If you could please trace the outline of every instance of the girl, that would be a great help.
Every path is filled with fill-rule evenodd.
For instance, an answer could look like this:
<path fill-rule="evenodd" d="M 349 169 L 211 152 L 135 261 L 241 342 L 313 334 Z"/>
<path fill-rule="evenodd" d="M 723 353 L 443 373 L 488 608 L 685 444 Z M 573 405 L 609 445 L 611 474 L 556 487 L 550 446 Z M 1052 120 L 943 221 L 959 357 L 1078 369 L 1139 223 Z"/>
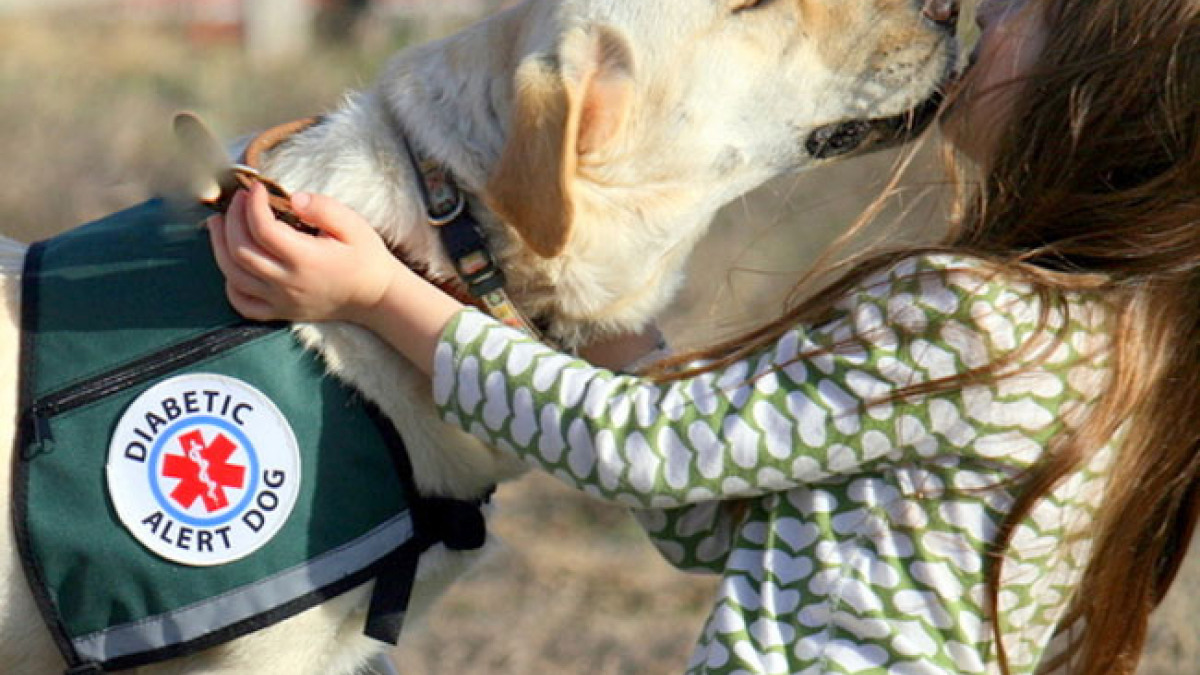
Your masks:
<path fill-rule="evenodd" d="M 444 418 L 592 495 L 630 505 L 665 557 L 681 568 L 719 573 L 723 581 L 688 673 L 1030 673 L 1038 668 L 1091 675 L 1132 672 L 1144 640 L 1148 612 L 1163 598 L 1186 552 L 1200 509 L 1200 3 L 1195 0 L 984 0 L 978 19 L 982 34 L 972 66 L 943 117 L 948 138 L 972 162 L 957 162 L 960 188 L 951 232 L 939 246 L 865 256 L 820 293 L 747 336 L 681 358 L 644 377 L 620 375 L 552 351 L 443 295 L 394 260 L 361 218 L 323 197 L 298 194 L 295 207 L 327 236 L 303 237 L 273 219 L 261 189 L 236 201 L 227 220 L 212 223 L 214 249 L 235 308 L 252 319 L 351 320 L 375 331 L 429 374 Z"/>

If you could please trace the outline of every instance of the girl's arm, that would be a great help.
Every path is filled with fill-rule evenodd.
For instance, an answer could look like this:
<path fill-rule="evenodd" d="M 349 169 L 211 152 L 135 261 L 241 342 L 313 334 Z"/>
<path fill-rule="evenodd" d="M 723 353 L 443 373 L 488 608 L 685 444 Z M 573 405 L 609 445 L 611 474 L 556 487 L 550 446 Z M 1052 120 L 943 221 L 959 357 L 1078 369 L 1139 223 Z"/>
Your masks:
<path fill-rule="evenodd" d="M 871 473 L 883 466 L 994 450 L 1006 456 L 985 456 L 1023 466 L 1036 459 L 1040 437 L 1050 431 L 1061 393 L 1052 401 L 1035 401 L 1018 392 L 1011 403 L 999 400 L 1005 391 L 980 387 L 896 401 L 887 398 L 900 387 L 961 374 L 999 355 L 989 337 L 1004 322 L 1018 338 L 1037 322 L 1036 296 L 1014 297 L 1013 288 L 995 281 L 968 288 L 946 261 L 914 260 L 874 279 L 842 303 L 840 316 L 812 329 L 797 327 L 758 354 L 719 371 L 665 384 L 613 373 L 551 349 L 471 309 L 466 310 L 393 260 L 368 225 L 347 209 L 323 198 L 297 199 L 299 215 L 326 233 L 314 239 L 275 221 L 258 190 L 248 200 L 236 202 L 224 224 L 214 224 L 214 243 L 235 307 L 253 319 L 352 320 L 375 330 L 433 378 L 435 400 L 446 420 L 595 496 L 639 507 L 669 508 L 691 503 L 764 495 L 840 476 Z M 1019 326 L 998 307 L 1015 302 L 1027 307 Z M 1030 448 L 1030 456 L 1008 456 L 1010 449 Z M 983 432 L 1000 444 L 974 443 Z"/>
<path fill-rule="evenodd" d="M 671 509 L 689 504 L 785 493 L 799 487 L 860 476 L 867 491 L 887 468 L 980 460 L 1016 471 L 1032 465 L 1061 424 L 1063 405 L 1079 401 L 1065 373 L 1078 358 L 1073 344 L 1061 345 L 1053 362 L 996 385 L 976 381 L 928 394 L 895 397 L 900 389 L 967 374 L 1019 348 L 1037 331 L 1040 299 L 1027 288 L 1003 282 L 957 259 L 913 257 L 865 281 L 838 305 L 838 314 L 817 327 L 796 326 L 759 352 L 719 370 L 665 383 L 609 372 L 553 350 L 470 309 L 457 314 L 443 333 L 434 365 L 434 395 L 445 419 L 493 446 L 513 452 L 566 483 L 599 498 L 641 508 Z"/>

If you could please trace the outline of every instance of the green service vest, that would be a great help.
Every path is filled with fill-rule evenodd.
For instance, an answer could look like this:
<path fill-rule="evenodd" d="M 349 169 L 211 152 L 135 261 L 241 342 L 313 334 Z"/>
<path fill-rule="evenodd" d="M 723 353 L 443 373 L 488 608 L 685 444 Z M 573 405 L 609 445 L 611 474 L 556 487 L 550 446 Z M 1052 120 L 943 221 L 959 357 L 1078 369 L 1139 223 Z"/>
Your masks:
<path fill-rule="evenodd" d="M 172 209 L 155 200 L 31 246 L 27 257 L 22 302 L 21 420 L 14 477 L 14 510 L 19 544 L 30 584 L 71 673 L 119 670 L 197 651 L 282 620 L 372 578 L 378 578 L 367 633 L 395 642 L 419 552 L 439 540 L 456 549 L 478 548 L 484 538 L 478 505 L 417 497 L 399 434 L 350 388 L 327 375 L 318 356 L 302 348 L 287 325 L 247 323 L 229 308 L 199 214 Z"/>

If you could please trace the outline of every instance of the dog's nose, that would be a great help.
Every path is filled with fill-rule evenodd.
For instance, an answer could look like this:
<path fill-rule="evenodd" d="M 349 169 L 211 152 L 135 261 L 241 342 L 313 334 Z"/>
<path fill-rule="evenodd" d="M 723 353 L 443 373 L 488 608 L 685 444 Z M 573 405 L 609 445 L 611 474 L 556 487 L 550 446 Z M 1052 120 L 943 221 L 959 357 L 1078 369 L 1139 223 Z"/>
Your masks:
<path fill-rule="evenodd" d="M 937 24 L 945 27 L 952 28 L 956 27 L 959 11 L 959 0 L 925 0 L 924 6 L 922 12 L 925 17 Z"/>

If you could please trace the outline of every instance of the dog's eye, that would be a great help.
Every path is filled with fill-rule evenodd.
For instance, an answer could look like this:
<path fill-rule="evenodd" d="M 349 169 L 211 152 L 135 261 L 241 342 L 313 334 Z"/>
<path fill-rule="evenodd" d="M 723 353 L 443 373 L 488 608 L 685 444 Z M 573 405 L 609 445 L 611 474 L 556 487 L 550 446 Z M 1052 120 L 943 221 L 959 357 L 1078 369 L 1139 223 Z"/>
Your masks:
<path fill-rule="evenodd" d="M 755 9 L 764 5 L 768 4 L 771 0 L 735 0 L 732 2 L 731 13 L 737 13 Z"/>

